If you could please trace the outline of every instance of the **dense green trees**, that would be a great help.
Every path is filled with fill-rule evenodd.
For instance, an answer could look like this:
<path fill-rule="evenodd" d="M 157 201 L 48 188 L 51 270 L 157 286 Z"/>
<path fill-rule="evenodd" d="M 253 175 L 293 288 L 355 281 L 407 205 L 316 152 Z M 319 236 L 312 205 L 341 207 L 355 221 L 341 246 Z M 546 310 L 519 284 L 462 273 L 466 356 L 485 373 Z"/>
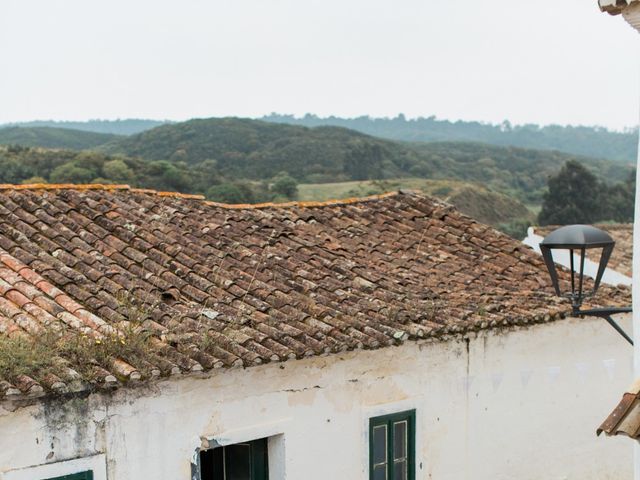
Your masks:
<path fill-rule="evenodd" d="M 572 161 L 566 163 L 557 175 L 549 179 L 549 190 L 544 196 L 543 206 L 539 215 L 539 222 L 543 225 L 553 224 L 558 225 L 574 223 L 590 224 L 596 221 L 599 215 L 599 184 L 597 178 L 578 162 Z"/>
<path fill-rule="evenodd" d="M 207 197 L 217 202 L 232 204 L 257 203 L 256 196 L 250 185 L 245 182 L 234 182 L 232 183 L 225 183 L 211 187 L 207 192 Z"/>
<path fill-rule="evenodd" d="M 141 159 L 118 156 L 110 156 L 97 152 L 88 151 L 50 150 L 21 147 L 0 147 L 0 183 L 117 183 L 153 189 L 205 194 L 213 200 L 230 203 L 248 203 L 274 201 L 288 201 L 297 198 L 297 181 L 285 172 L 281 172 L 270 179 L 249 182 L 239 178 L 231 178 L 220 175 L 216 160 L 208 159 L 193 165 L 181 161 L 175 162 L 164 160 L 150 161 Z"/>
<path fill-rule="evenodd" d="M 635 174 L 631 172 L 625 181 L 614 184 L 607 184 L 601 181 L 591 172 L 578 162 L 569 161 L 562 168 L 559 173 L 549 179 L 548 191 L 544 196 L 544 202 L 538 218 L 540 225 L 589 224 L 605 221 L 628 222 L 633 221 L 633 215 L 635 184 Z"/>
<path fill-rule="evenodd" d="M 298 184 L 293 177 L 289 176 L 286 172 L 282 172 L 274 178 L 270 189 L 275 195 L 280 196 L 292 200 L 297 198 L 298 192 Z"/>
<path fill-rule="evenodd" d="M 56 167 L 49 176 L 51 183 L 88 183 L 92 181 L 92 179 L 96 178 L 96 172 L 73 163 L 69 163 Z"/>
<path fill-rule="evenodd" d="M 221 183 L 208 189 L 206 193 L 207 197 L 213 200 L 225 203 L 252 203 L 275 202 L 283 202 L 297 199 L 298 193 L 298 183 L 290 176 L 283 172 L 274 177 L 271 181 L 255 182 L 238 181 Z"/>
<path fill-rule="evenodd" d="M 102 170 L 105 177 L 114 181 L 123 183 L 127 183 L 134 178 L 134 173 L 132 169 L 121 159 L 113 159 L 115 160 L 110 160 L 104 163 Z"/>

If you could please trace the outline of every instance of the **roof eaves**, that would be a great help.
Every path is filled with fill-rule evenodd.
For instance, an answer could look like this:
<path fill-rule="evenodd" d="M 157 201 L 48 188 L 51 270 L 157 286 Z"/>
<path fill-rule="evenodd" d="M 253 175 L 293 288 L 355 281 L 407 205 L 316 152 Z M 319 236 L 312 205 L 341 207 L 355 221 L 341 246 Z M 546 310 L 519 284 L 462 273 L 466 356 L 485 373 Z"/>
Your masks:
<path fill-rule="evenodd" d="M 624 9 L 633 4 L 640 2 L 640 0 L 599 0 L 598 3 L 601 11 L 608 13 L 612 15 L 618 15 L 622 13 Z"/>
<path fill-rule="evenodd" d="M 627 390 L 623 395 L 622 399 L 597 430 L 597 436 L 604 432 L 609 436 L 624 435 L 634 439 L 640 438 L 640 379 L 637 379 Z"/>

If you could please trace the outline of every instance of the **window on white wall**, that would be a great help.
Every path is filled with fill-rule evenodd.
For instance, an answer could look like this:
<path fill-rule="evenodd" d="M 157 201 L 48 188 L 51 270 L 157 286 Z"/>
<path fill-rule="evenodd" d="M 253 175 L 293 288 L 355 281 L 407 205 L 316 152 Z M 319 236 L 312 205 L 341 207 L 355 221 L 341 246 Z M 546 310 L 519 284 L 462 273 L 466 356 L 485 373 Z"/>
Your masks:
<path fill-rule="evenodd" d="M 106 469 L 106 458 L 104 454 L 96 454 L 96 455 L 69 460 L 12 469 L 0 474 L 1 480 L 107 480 Z"/>
<path fill-rule="evenodd" d="M 201 480 L 268 480 L 268 451 L 267 447 L 268 439 L 263 439 L 223 446 L 200 452 L 200 464 Z"/>
<path fill-rule="evenodd" d="M 57 476 L 59 477 L 44 479 L 47 480 L 92 480 L 94 479 L 92 471 L 87 471 L 83 472 L 77 473 L 61 476 Z"/>
<path fill-rule="evenodd" d="M 370 480 L 415 480 L 415 410 L 371 418 L 369 424 L 369 456 Z"/>

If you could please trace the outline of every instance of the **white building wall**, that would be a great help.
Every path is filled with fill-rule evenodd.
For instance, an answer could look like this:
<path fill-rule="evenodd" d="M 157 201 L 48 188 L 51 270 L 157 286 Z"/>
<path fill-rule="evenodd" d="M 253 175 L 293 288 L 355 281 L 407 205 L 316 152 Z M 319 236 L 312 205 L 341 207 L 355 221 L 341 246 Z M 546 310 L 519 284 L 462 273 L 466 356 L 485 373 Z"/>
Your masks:
<path fill-rule="evenodd" d="M 635 376 L 640 378 L 640 143 L 638 149 L 638 159 L 636 163 L 636 184 L 634 218 L 633 255 L 633 279 L 634 281 L 632 289 L 633 307 L 633 321 L 635 336 L 634 335 L 635 361 Z M 634 0 L 627 3 L 631 4 L 623 10 L 622 15 L 629 24 L 640 33 L 640 3 Z M 640 442 L 636 441 L 634 445 L 634 480 L 640 480 Z M 636 57 L 632 60 L 637 62 Z"/>
<path fill-rule="evenodd" d="M 178 480 L 191 478 L 192 461 L 204 440 L 225 444 L 271 436 L 269 446 L 271 480 L 355 480 L 368 478 L 368 419 L 372 416 L 415 408 L 417 417 L 416 478 L 440 480 L 551 480 L 632 479 L 631 443 L 622 438 L 596 438 L 595 431 L 632 379 L 632 349 L 602 319 L 572 319 L 499 333 L 488 332 L 471 339 L 436 343 L 422 342 L 372 351 L 362 351 L 236 370 L 219 371 L 207 377 L 170 380 L 132 390 L 121 390 L 109 395 L 97 394 L 67 402 L 49 401 L 11 411 L 0 407 L 0 480 L 38 479 L 48 467 L 60 472 L 61 460 L 89 457 L 104 462 L 108 480 Z M 622 324 L 630 329 L 629 318 Z"/>

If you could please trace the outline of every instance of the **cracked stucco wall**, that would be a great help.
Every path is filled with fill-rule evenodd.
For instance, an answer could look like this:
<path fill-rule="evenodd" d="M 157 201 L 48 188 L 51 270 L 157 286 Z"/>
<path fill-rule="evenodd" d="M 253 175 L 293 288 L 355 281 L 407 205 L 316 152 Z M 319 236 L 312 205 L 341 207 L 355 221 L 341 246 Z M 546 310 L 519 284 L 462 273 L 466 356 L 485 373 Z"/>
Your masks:
<path fill-rule="evenodd" d="M 268 437 L 271 480 L 367 479 L 369 417 L 413 408 L 417 409 L 417 479 L 462 480 L 631 479 L 631 444 L 619 438 L 596 438 L 595 429 L 617 403 L 619 395 L 631 380 L 631 349 L 604 321 L 572 319 L 499 333 L 487 332 L 475 337 L 439 343 L 412 343 L 375 351 L 363 351 L 213 373 L 205 377 L 168 380 L 140 388 L 75 398 L 69 401 L 52 400 L 10 411 L 8 404 L 0 408 L 0 479 L 27 478 L 28 468 L 80 457 L 102 458 L 108 480 L 138 479 L 176 480 L 192 478 L 192 464 L 198 448 Z"/>

